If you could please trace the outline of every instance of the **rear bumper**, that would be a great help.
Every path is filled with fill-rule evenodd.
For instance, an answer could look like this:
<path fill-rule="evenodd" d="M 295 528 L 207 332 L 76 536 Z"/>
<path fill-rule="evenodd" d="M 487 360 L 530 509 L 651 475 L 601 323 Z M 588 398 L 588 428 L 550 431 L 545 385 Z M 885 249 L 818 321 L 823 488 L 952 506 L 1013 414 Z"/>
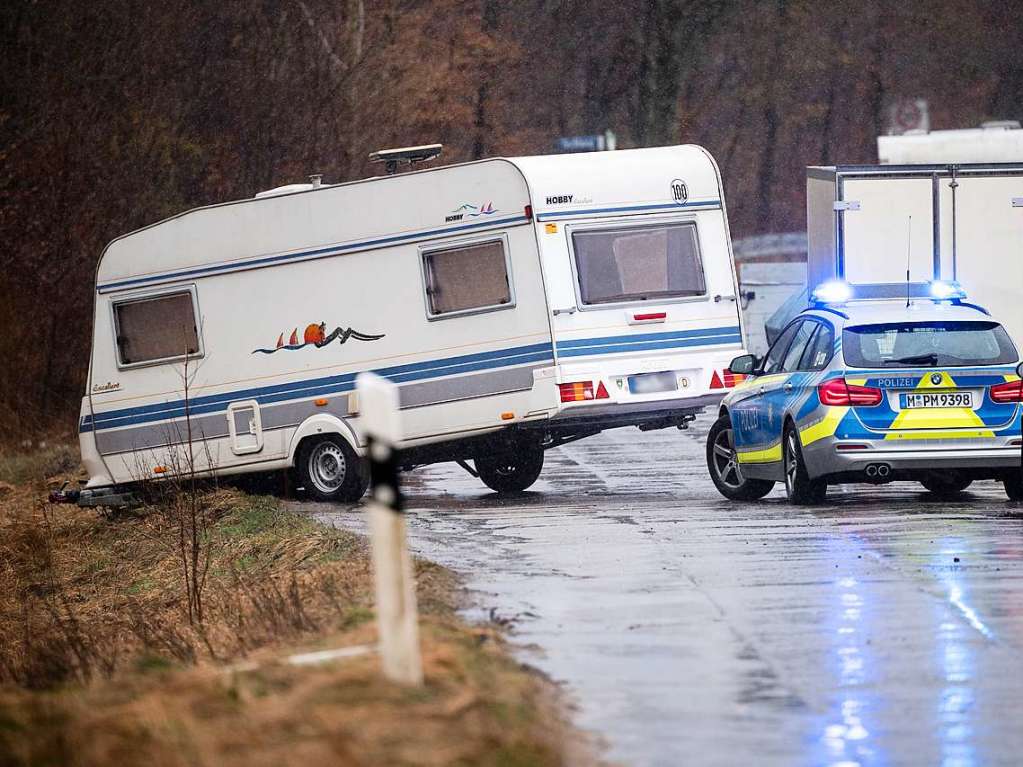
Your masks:
<path fill-rule="evenodd" d="M 639 403 L 615 404 L 585 404 L 566 408 L 542 425 L 553 427 L 590 427 L 600 429 L 633 425 L 640 426 L 665 421 L 665 425 L 671 425 L 672 419 L 680 422 L 688 416 L 694 415 L 705 408 L 718 405 L 729 390 L 695 397 L 666 399 Z"/>
<path fill-rule="evenodd" d="M 824 444 L 815 444 L 805 452 L 808 471 L 812 477 L 836 474 L 854 474 L 863 472 L 872 464 L 887 464 L 894 474 L 909 471 L 946 471 L 959 470 L 997 473 L 1006 469 L 1020 469 L 1021 457 L 1020 446 L 968 446 L 919 449 L 888 449 L 876 448 L 845 452 L 835 449 L 842 442 L 838 440 L 821 440 Z"/>

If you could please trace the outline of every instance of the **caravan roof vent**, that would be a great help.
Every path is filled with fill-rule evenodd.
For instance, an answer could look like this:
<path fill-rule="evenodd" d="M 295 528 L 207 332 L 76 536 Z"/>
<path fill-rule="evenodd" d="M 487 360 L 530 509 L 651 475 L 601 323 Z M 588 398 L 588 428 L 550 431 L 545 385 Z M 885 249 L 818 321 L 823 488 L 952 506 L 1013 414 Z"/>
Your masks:
<path fill-rule="evenodd" d="M 374 162 L 381 162 L 386 164 L 386 172 L 390 175 L 397 172 L 399 164 L 408 164 L 411 168 L 415 163 L 432 160 L 441 154 L 442 144 L 432 144 L 413 147 L 380 150 L 370 154 L 369 159 Z"/>
<path fill-rule="evenodd" d="M 980 127 L 986 130 L 1014 130 L 1021 129 L 1021 123 L 1017 120 L 994 120 L 983 122 Z"/>
<path fill-rule="evenodd" d="M 263 198 L 289 194 L 317 189 L 323 187 L 321 174 L 310 176 L 311 183 L 301 183 L 285 185 L 267 190 L 259 192 L 255 195 L 255 198 Z"/>

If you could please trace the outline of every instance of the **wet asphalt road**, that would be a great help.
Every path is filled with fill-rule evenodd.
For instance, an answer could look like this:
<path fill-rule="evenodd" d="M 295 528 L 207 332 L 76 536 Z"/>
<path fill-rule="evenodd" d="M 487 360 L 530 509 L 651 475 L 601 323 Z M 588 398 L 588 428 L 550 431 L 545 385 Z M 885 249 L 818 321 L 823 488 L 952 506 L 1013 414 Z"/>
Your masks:
<path fill-rule="evenodd" d="M 705 472 L 703 446 L 708 420 L 703 417 L 689 432 L 618 429 L 550 452 L 541 479 L 530 492 L 514 500 L 499 498 L 453 464 L 429 467 L 406 476 L 413 550 L 462 573 L 484 607 L 515 620 L 520 656 L 564 684 L 578 706 L 577 725 L 603 736 L 609 760 L 631 765 L 978 765 L 1023 763 L 1023 507 L 1007 503 L 1000 484 L 975 485 L 958 502 L 936 502 L 914 484 L 831 488 L 826 506 L 805 509 L 789 506 L 779 488 L 758 504 L 731 504 L 718 495 Z M 324 521 L 364 531 L 359 509 L 302 503 Z"/>

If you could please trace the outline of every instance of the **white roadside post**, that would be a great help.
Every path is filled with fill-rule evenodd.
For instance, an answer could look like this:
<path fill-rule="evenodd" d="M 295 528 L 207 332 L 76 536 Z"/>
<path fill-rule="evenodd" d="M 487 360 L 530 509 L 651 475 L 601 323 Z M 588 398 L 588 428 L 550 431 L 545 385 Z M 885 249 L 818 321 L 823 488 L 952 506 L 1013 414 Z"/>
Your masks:
<path fill-rule="evenodd" d="M 370 520 L 372 559 L 374 570 L 379 647 L 383 671 L 388 678 L 402 684 L 418 686 L 424 683 L 418 633 L 418 616 L 413 569 L 407 542 L 407 532 L 398 478 L 397 444 L 402 438 L 398 387 L 392 382 L 374 373 L 360 373 L 356 379 L 361 428 L 366 437 L 371 470 L 371 486 L 368 510 Z"/>

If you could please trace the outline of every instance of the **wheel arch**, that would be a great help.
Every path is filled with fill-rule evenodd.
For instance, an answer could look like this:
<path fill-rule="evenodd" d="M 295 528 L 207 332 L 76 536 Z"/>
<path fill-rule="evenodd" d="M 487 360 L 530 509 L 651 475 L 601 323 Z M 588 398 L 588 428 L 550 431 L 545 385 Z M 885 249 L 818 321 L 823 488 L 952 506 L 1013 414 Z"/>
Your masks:
<path fill-rule="evenodd" d="M 301 423 L 292 436 L 289 447 L 288 460 L 291 466 L 295 466 L 296 458 L 303 442 L 313 437 L 332 434 L 339 436 L 347 442 L 357 455 L 362 456 L 364 451 L 360 444 L 358 435 L 348 421 L 327 413 L 312 415 Z"/>

